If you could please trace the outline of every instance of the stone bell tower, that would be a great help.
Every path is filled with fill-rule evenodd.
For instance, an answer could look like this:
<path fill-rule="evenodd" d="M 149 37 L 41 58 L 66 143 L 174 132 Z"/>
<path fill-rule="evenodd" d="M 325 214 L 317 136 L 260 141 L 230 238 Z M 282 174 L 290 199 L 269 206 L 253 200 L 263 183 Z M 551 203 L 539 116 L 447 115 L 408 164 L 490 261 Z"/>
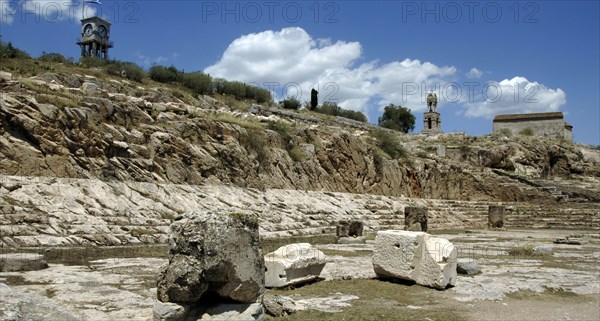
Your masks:
<path fill-rule="evenodd" d="M 113 42 L 109 40 L 111 23 L 99 17 L 89 17 L 81 20 L 82 25 L 81 38 L 77 39 L 77 43 L 81 49 L 81 57 L 96 57 L 108 61 L 109 57 L 108 50 L 114 46 Z"/>
<path fill-rule="evenodd" d="M 428 111 L 424 113 L 424 122 L 423 133 L 428 134 L 436 134 L 442 132 L 441 127 L 441 118 L 440 113 L 437 112 L 437 107 L 438 99 L 436 93 L 429 93 L 427 97 L 427 101 Z"/>

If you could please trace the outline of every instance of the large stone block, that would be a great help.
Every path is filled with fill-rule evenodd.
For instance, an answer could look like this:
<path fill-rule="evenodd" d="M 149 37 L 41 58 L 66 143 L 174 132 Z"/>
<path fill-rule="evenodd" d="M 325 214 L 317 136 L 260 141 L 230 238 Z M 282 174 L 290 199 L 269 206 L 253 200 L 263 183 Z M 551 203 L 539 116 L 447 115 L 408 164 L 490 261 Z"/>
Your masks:
<path fill-rule="evenodd" d="M 405 230 L 412 231 L 421 231 L 426 232 L 428 227 L 428 209 L 424 207 L 405 207 Z"/>
<path fill-rule="evenodd" d="M 493 228 L 502 228 L 504 225 L 504 215 L 505 207 L 503 206 L 498 206 L 490 205 L 488 211 L 488 227 Z"/>
<path fill-rule="evenodd" d="M 324 253 L 314 248 L 309 243 L 299 243 L 297 244 L 292 244 L 281 247 L 265 256 L 265 264 L 266 268 L 265 277 L 265 287 L 281 287 L 309 282 L 318 278 L 326 263 L 327 258 Z"/>
<path fill-rule="evenodd" d="M 157 297 L 161 302 L 192 303 L 198 302 L 207 291 L 227 300 L 242 302 L 254 302 L 264 291 L 264 260 L 259 242 L 258 225 L 258 218 L 251 214 L 224 212 L 220 213 L 210 212 L 193 212 L 179 217 L 173 222 L 169 236 L 169 263 L 161 268 L 157 286 Z"/>
<path fill-rule="evenodd" d="M 375 241 L 375 245 L 372 262 L 375 273 L 379 276 L 413 281 L 421 285 L 439 289 L 444 289 L 455 284 L 457 272 L 457 249 L 446 239 L 434 237 L 424 232 L 415 232 L 396 230 L 378 231 Z"/>

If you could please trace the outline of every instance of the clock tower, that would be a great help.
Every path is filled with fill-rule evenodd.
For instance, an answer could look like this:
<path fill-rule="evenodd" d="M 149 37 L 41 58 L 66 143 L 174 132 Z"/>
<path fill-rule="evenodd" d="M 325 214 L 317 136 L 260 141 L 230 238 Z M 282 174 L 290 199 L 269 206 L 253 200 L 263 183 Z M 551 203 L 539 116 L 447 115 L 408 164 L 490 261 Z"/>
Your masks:
<path fill-rule="evenodd" d="M 77 43 L 81 49 L 81 57 L 96 57 L 108 61 L 109 58 L 108 53 L 108 49 L 113 47 L 114 43 L 109 40 L 111 23 L 99 17 L 89 17 L 81 20 L 82 25 L 81 38 L 77 39 Z"/>

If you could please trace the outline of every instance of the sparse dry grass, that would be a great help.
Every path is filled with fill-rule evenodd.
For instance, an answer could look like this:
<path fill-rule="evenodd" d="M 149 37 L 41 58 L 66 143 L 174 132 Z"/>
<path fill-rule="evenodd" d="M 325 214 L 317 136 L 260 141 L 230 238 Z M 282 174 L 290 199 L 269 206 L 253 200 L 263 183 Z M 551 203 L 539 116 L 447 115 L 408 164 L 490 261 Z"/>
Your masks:
<path fill-rule="evenodd" d="M 55 95 L 41 94 L 37 94 L 35 97 L 37 102 L 40 103 L 51 104 L 58 107 L 75 107 L 79 106 L 80 100 L 75 97 L 63 97 Z"/>
<path fill-rule="evenodd" d="M 437 290 L 415 285 L 408 285 L 373 279 L 356 279 L 344 281 L 323 281 L 297 288 L 277 291 L 277 295 L 298 295 L 302 297 L 324 297 L 339 293 L 358 296 L 360 299 L 349 301 L 352 306 L 343 308 L 343 312 L 337 313 L 329 313 L 312 310 L 300 311 L 292 315 L 279 318 L 268 317 L 267 320 L 303 321 L 322 320 L 368 321 L 393 320 L 465 320 L 462 312 L 457 308 L 447 305 L 438 304 L 439 298 Z M 418 306 L 422 309 L 408 309 L 407 305 Z"/>
<path fill-rule="evenodd" d="M 230 114 L 222 113 L 217 114 L 207 114 L 203 117 L 215 121 L 224 122 L 232 124 L 238 125 L 247 129 L 263 129 L 263 126 L 259 122 L 251 121 L 236 117 Z"/>

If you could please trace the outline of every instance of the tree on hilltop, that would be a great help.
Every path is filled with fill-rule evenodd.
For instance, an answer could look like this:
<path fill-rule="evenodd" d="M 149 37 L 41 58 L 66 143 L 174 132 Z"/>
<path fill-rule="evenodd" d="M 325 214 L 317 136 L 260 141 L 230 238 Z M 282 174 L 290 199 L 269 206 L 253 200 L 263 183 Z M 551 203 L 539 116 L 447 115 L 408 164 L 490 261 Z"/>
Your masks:
<path fill-rule="evenodd" d="M 314 110 L 317 108 L 318 104 L 318 91 L 313 88 L 311 91 L 311 97 L 310 106 L 310 110 Z"/>
<path fill-rule="evenodd" d="M 393 104 L 389 104 L 389 105 L 385 107 L 383 115 L 379 117 L 378 122 L 379 126 L 408 133 L 410 131 L 414 130 L 416 118 L 411 112 L 411 110 L 407 108 L 401 106 L 397 106 Z"/>

